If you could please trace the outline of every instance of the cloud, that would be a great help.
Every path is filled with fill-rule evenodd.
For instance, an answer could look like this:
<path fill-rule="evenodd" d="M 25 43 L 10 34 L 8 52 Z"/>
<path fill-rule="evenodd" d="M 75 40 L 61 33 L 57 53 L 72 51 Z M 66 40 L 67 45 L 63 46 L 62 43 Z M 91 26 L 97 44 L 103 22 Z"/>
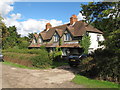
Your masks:
<path fill-rule="evenodd" d="M 85 16 L 84 16 L 80 13 L 77 15 L 79 21 L 80 20 L 85 20 Z"/>
<path fill-rule="evenodd" d="M 0 14 L 4 17 L 6 15 L 10 12 L 14 10 L 14 7 L 10 5 L 13 5 L 15 1 L 16 0 L 0 0 Z"/>
<path fill-rule="evenodd" d="M 15 14 L 15 13 L 10 14 L 9 17 L 7 17 L 10 12 L 14 10 L 14 6 L 13 6 L 15 1 L 19 1 L 17 0 L 0 0 L 0 13 L 4 19 L 3 21 L 6 25 L 6 26 L 10 27 L 8 26 L 16 26 L 17 28 L 17 32 L 23 36 L 25 36 L 29 33 L 31 33 L 38 32 L 38 33 L 45 29 L 46 22 L 47 24 L 48 22 L 52 24 L 53 28 L 55 26 L 61 25 L 62 23 L 62 21 L 60 21 L 53 19 L 49 20 L 43 19 L 38 20 L 34 19 L 29 19 L 25 21 L 19 22 L 21 21 L 17 21 L 21 19 L 22 15 L 19 13 Z"/>
<path fill-rule="evenodd" d="M 19 22 L 20 21 L 16 21 L 21 18 L 21 14 L 17 13 L 18 14 L 13 14 L 12 13 L 11 18 L 6 18 L 2 21 L 8 26 L 14 26 L 14 24 L 17 28 L 18 33 L 22 35 L 23 36 L 25 36 L 29 34 L 27 33 L 32 33 L 37 32 L 38 33 L 45 29 L 46 22 L 47 24 L 48 22 L 52 24 L 53 27 L 56 26 L 63 24 L 62 21 L 60 21 L 53 19 L 49 20 L 43 19 L 38 20 L 34 19 L 29 19 L 25 21 Z"/>

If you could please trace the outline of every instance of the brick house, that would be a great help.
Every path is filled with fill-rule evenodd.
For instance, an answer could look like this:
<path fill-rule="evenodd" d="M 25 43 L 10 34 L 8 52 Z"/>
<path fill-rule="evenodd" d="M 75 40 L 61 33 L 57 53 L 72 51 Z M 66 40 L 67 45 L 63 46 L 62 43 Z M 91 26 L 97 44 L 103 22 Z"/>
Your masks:
<path fill-rule="evenodd" d="M 83 20 L 79 21 L 78 20 L 76 15 L 72 15 L 70 18 L 70 23 L 61 25 L 60 26 L 52 27 L 53 26 L 49 23 L 46 24 L 46 26 L 45 30 L 44 30 L 38 34 L 34 34 L 34 38 L 32 40 L 31 45 L 30 43 L 29 48 L 40 48 L 41 45 L 44 45 L 47 49 L 47 50 L 51 52 L 52 51 L 57 47 L 60 47 L 62 49 L 63 55 L 64 56 L 68 55 L 70 53 L 79 53 L 83 50 L 82 49 L 79 43 L 79 40 L 82 39 L 83 35 L 87 34 L 88 35 L 90 36 L 91 44 L 89 48 L 89 52 L 93 51 L 98 48 L 100 48 L 98 44 L 99 41 L 103 41 L 104 39 L 102 34 L 104 33 L 90 25 L 86 25 L 88 24 L 82 21 Z"/>

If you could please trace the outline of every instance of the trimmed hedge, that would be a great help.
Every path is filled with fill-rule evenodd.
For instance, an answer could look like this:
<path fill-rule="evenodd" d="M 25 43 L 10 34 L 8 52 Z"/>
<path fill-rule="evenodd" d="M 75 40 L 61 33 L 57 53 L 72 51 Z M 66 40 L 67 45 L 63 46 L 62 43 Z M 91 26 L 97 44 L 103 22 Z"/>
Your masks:
<path fill-rule="evenodd" d="M 3 53 L 8 52 L 20 53 L 25 54 L 38 54 L 43 50 L 41 49 L 15 49 L 12 48 L 8 49 L 2 50 Z"/>

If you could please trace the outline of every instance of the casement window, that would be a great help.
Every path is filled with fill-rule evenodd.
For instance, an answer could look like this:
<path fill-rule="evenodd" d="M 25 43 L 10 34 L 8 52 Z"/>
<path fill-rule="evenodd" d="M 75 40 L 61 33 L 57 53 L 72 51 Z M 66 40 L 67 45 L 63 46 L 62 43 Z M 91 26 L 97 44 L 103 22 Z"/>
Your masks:
<path fill-rule="evenodd" d="M 38 40 L 38 43 L 42 43 L 42 39 L 40 37 Z"/>
<path fill-rule="evenodd" d="M 59 38 L 58 35 L 54 35 L 54 42 L 57 42 Z"/>
<path fill-rule="evenodd" d="M 35 44 L 37 43 L 37 40 L 35 39 L 34 38 L 32 43 Z"/>
<path fill-rule="evenodd" d="M 100 41 L 100 35 L 97 35 L 97 41 Z"/>
<path fill-rule="evenodd" d="M 70 34 L 68 33 L 66 33 L 64 39 L 64 41 L 70 41 Z"/>

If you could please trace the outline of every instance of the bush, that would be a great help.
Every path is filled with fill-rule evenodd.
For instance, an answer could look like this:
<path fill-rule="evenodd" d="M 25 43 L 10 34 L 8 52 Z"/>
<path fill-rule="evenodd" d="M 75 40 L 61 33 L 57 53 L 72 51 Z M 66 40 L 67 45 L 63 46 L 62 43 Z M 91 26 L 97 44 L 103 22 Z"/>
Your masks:
<path fill-rule="evenodd" d="M 80 73 L 82 74 L 89 77 L 94 78 L 105 80 L 116 82 L 120 82 L 120 73 L 118 69 L 120 65 L 119 56 L 120 55 L 118 55 L 114 52 L 113 52 L 110 50 L 106 49 L 102 50 L 103 49 L 99 49 L 97 50 L 92 54 L 93 58 L 93 60 L 90 60 L 90 58 L 88 58 L 82 61 L 81 65 L 80 66 L 80 70 L 81 68 Z"/>
<path fill-rule="evenodd" d="M 62 53 L 61 48 L 56 48 L 55 51 L 51 52 L 49 55 L 52 60 L 56 61 L 60 61 L 61 59 Z"/>
<path fill-rule="evenodd" d="M 33 66 L 40 68 L 46 68 L 50 67 L 51 63 L 52 65 L 52 59 L 51 61 L 48 55 L 48 52 L 45 50 L 41 50 L 41 51 L 38 56 L 36 56 L 31 58 Z"/>
<path fill-rule="evenodd" d="M 25 54 L 39 54 L 41 51 L 41 49 L 21 49 L 13 48 L 15 49 L 12 48 L 8 49 L 2 50 L 3 53 L 8 52 L 20 53 Z"/>
<path fill-rule="evenodd" d="M 33 67 L 31 62 L 30 58 L 36 56 L 36 54 L 25 54 L 12 52 L 7 52 L 3 53 L 4 57 L 4 61 L 6 61 L 19 64 L 21 65 L 30 66 L 28 67 Z"/>

